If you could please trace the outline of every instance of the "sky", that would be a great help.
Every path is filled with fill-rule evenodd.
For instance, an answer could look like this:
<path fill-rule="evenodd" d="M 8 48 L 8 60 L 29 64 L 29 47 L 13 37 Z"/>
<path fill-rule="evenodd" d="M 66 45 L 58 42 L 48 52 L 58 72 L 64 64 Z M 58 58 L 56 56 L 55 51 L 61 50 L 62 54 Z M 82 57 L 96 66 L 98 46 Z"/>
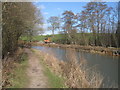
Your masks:
<path fill-rule="evenodd" d="M 83 6 L 84 6 L 89 2 L 34 2 L 33 4 L 39 9 L 41 9 L 42 14 L 44 18 L 44 27 L 46 30 L 44 34 L 44 35 L 51 34 L 52 34 L 52 32 L 47 30 L 48 23 L 46 22 L 49 17 L 53 16 L 57 16 L 61 17 L 62 13 L 66 10 L 70 10 L 76 14 L 76 13 L 80 13 L 83 9 L 84 10 Z M 115 7 L 116 7 L 117 3 L 113 2 L 108 2 L 106 3 L 108 6 Z M 55 32 L 56 34 L 59 32 Z"/>

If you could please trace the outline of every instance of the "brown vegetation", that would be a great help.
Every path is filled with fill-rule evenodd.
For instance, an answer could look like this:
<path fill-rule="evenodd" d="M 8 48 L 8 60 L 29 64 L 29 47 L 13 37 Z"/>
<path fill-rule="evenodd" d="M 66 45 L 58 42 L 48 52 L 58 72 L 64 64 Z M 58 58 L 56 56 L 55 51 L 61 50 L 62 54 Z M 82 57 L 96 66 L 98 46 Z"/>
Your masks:
<path fill-rule="evenodd" d="M 51 55 L 46 54 L 37 50 L 35 50 L 38 55 L 43 56 L 44 59 L 43 60 L 47 65 L 47 66 L 51 68 L 51 71 L 59 75 L 60 76 L 64 77 L 66 81 L 65 82 L 66 87 L 73 88 L 97 88 L 101 87 L 102 81 L 103 81 L 103 77 L 97 72 L 93 69 L 95 68 L 91 69 L 86 68 L 87 64 L 85 60 L 82 58 L 80 59 L 80 63 L 77 62 L 76 56 L 72 53 L 73 51 L 67 54 L 71 56 L 69 59 L 69 61 L 65 62 L 58 60 L 53 56 Z"/>
<path fill-rule="evenodd" d="M 78 51 L 84 51 L 93 53 L 104 54 L 104 55 L 107 54 L 105 55 L 116 56 L 120 56 L 120 49 L 118 48 L 109 47 L 109 48 L 97 46 L 86 46 L 78 45 L 74 45 L 60 44 L 46 44 L 40 43 L 32 42 L 30 43 L 34 46 L 42 46 L 55 47 L 67 48 L 71 48 L 72 50 L 72 48 L 77 50 Z"/>
<path fill-rule="evenodd" d="M 3 65 L 2 68 L 3 66 L 2 71 L 2 87 L 7 87 L 12 86 L 12 85 L 9 80 L 10 80 L 10 76 L 8 75 L 13 74 L 14 76 L 13 69 L 17 67 L 18 63 L 16 62 L 20 62 L 22 56 L 24 51 L 23 49 L 19 48 L 14 54 L 14 56 L 7 56 L 4 60 L 3 58 L 2 65 Z"/>
<path fill-rule="evenodd" d="M 14 53 L 18 46 L 18 41 L 20 37 L 26 35 L 30 42 L 31 38 L 31 36 L 32 36 L 34 32 L 33 33 L 33 29 L 36 23 L 37 24 L 42 24 L 42 20 L 44 20 L 40 17 L 42 16 L 40 12 L 33 4 L 34 3 L 28 2 L 6 2 L 2 3 L 2 58 L 4 59 L 8 52 L 12 54 Z M 39 18 L 38 16 L 39 14 Z"/>

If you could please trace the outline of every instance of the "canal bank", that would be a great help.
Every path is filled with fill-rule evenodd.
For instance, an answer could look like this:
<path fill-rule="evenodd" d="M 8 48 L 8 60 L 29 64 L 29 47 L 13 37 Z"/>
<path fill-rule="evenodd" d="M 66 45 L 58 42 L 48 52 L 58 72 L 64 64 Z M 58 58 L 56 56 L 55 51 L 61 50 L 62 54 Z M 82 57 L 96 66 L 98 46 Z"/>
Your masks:
<path fill-rule="evenodd" d="M 57 59 L 57 58 L 50 54 L 44 52 L 40 50 L 33 49 L 35 53 L 39 56 L 43 58 L 42 60 L 47 67 L 48 69 L 49 67 L 50 72 L 54 73 L 56 75 L 60 77 L 58 78 L 63 78 L 62 80 L 64 80 L 63 84 L 66 85 L 63 87 L 72 88 L 99 88 L 104 87 L 100 85 L 102 85 L 103 78 L 100 74 L 95 71 L 91 69 L 93 71 L 89 72 L 88 73 L 87 69 L 85 69 L 85 65 L 86 66 L 84 61 L 83 58 L 80 64 L 77 63 L 75 58 L 74 55 L 71 54 L 71 58 L 72 57 L 68 62 L 64 62 Z M 57 83 L 58 83 L 61 81 L 58 79 L 57 78 Z M 53 79 L 52 82 L 54 82 Z M 91 76 L 90 74 L 91 72 Z M 54 78 L 56 78 L 55 76 Z"/>
<path fill-rule="evenodd" d="M 120 48 L 108 47 L 109 48 L 97 46 L 88 46 L 74 45 L 60 44 L 50 43 L 46 44 L 37 42 L 32 42 L 30 43 L 34 46 L 42 46 L 55 47 L 68 48 L 75 49 L 79 51 L 84 51 L 92 53 L 96 53 L 105 55 L 116 56 L 120 56 Z"/>
<path fill-rule="evenodd" d="M 72 53 L 74 52 L 75 56 L 76 54 L 78 62 L 82 61 L 80 60 L 81 58 L 85 59 L 87 63 L 88 71 L 91 71 L 91 68 L 97 69 L 95 70 L 100 73 L 104 78 L 103 82 L 104 80 L 104 83 L 110 84 L 108 86 L 109 86 L 113 87 L 110 85 L 116 86 L 112 84 L 117 84 L 118 82 L 118 63 L 119 57 L 115 57 L 103 55 L 98 54 L 94 53 L 94 54 L 92 53 L 80 51 L 78 51 L 80 52 L 76 51 L 75 52 L 73 50 Z M 71 55 L 67 55 L 68 52 L 69 54 L 69 49 L 62 48 L 58 47 L 54 47 L 42 46 L 34 46 L 36 47 L 32 47 L 46 53 L 50 55 L 52 55 L 52 54 L 60 61 L 68 62 L 70 58 L 71 60 L 72 58 L 72 56 Z M 67 59 L 68 57 L 69 59 Z M 107 87 L 107 85 L 105 86 Z M 48 61 L 49 63 L 49 60 Z"/>

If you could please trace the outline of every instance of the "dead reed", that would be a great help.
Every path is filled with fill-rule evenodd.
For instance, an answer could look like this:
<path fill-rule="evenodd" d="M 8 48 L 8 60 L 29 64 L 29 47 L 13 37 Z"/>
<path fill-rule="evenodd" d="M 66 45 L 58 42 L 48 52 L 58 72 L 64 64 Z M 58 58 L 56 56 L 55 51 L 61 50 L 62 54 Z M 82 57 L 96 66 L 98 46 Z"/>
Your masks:
<path fill-rule="evenodd" d="M 66 81 L 65 82 L 66 87 L 73 88 L 100 88 L 103 80 L 103 77 L 93 68 L 87 68 L 87 64 L 86 60 L 82 57 L 81 56 L 79 64 L 76 56 L 74 50 L 67 50 L 67 54 L 66 55 L 68 59 L 68 61 L 66 62 L 61 61 L 56 59 L 53 55 L 51 55 L 41 52 L 37 50 L 34 51 L 38 51 L 36 52 L 40 54 L 39 55 L 43 56 L 43 58 L 44 62 L 48 65 L 47 66 L 51 68 L 52 72 L 53 72 L 59 75 L 60 76 L 64 77 Z"/>

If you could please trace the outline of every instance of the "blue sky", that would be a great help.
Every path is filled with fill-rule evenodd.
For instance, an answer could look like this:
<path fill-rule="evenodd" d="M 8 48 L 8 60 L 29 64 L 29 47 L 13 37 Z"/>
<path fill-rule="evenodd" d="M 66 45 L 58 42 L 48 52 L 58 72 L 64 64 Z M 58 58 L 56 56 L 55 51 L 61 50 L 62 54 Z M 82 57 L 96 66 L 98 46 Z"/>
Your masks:
<path fill-rule="evenodd" d="M 78 13 L 82 11 L 83 10 L 84 10 L 83 6 L 84 6 L 89 2 L 35 2 L 34 4 L 39 10 L 40 8 L 43 15 L 45 23 L 45 25 L 44 23 L 45 30 L 48 24 L 46 21 L 49 17 L 54 16 L 61 16 L 62 13 L 66 10 L 70 10 L 74 12 L 74 13 Z M 108 6 L 115 7 L 116 7 L 117 4 L 113 2 L 108 2 L 106 3 Z M 51 34 L 51 31 L 46 31 L 45 34 Z M 56 31 L 55 33 L 57 33 Z"/>

